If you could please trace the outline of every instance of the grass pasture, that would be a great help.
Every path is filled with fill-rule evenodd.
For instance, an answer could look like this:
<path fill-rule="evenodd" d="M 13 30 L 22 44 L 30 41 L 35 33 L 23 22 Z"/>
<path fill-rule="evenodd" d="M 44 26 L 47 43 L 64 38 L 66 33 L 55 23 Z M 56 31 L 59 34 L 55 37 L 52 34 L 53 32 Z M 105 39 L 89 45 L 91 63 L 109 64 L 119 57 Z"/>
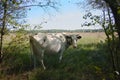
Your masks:
<path fill-rule="evenodd" d="M 50 55 L 45 56 L 45 63 L 47 67 L 47 70 L 43 70 L 43 69 L 40 64 L 38 65 L 36 69 L 33 69 L 33 62 L 30 58 L 30 52 L 28 40 L 29 40 L 28 36 L 20 33 L 18 36 L 14 37 L 16 36 L 12 37 L 15 39 L 12 41 L 11 40 L 11 45 L 9 42 L 9 48 L 7 44 L 5 47 L 5 55 L 4 60 L 0 67 L 0 80 L 112 80 L 111 68 L 110 66 L 109 53 L 107 53 L 106 46 L 104 42 L 105 38 L 106 37 L 104 33 L 100 32 L 96 32 L 98 33 L 79 33 L 82 37 L 83 38 L 78 41 L 78 47 L 74 49 L 71 47 L 70 47 L 64 52 L 63 59 L 61 63 L 58 63 L 58 56 L 48 56 Z"/>

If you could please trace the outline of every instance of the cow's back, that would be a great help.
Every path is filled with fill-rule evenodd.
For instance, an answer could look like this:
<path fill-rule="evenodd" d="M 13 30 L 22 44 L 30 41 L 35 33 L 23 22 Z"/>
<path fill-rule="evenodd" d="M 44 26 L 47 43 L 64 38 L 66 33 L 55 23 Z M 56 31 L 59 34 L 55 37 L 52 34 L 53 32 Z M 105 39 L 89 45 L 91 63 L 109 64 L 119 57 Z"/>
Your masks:
<path fill-rule="evenodd" d="M 45 52 L 50 54 L 59 53 L 61 50 L 62 49 L 64 48 L 66 40 L 63 34 L 61 33 L 39 33 L 36 35 L 34 35 L 34 37 L 39 43 L 39 44 L 42 48 L 43 50 L 44 48 Z"/>

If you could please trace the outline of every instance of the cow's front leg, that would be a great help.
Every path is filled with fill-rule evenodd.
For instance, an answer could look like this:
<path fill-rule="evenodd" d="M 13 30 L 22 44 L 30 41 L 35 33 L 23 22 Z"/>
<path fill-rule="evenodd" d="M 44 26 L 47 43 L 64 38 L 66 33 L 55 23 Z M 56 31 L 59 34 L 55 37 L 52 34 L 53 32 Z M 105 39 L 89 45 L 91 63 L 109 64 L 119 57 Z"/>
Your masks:
<path fill-rule="evenodd" d="M 59 63 L 60 63 L 63 57 L 63 53 L 65 50 L 65 46 L 63 44 L 60 52 Z"/>
<path fill-rule="evenodd" d="M 59 62 L 60 63 L 62 59 L 63 55 L 63 49 L 60 53 Z"/>
<path fill-rule="evenodd" d="M 42 66 L 44 69 L 45 71 L 46 68 L 44 64 L 44 50 L 42 50 L 41 59 Z"/>

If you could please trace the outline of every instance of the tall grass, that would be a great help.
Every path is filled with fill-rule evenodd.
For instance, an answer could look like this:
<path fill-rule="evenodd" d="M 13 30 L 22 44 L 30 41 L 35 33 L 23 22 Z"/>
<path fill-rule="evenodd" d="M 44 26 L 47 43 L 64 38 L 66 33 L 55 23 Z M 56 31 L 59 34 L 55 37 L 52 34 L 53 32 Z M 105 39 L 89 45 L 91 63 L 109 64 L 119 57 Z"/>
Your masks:
<path fill-rule="evenodd" d="M 4 60 L 1 67 L 0 68 L 1 69 L 0 73 L 2 74 L 1 78 L 4 79 L 5 76 L 11 74 L 15 74 L 14 78 L 10 78 L 16 80 L 23 80 L 23 78 L 27 80 L 112 80 L 111 68 L 110 66 L 109 55 L 107 52 L 105 42 L 104 44 L 105 35 L 102 33 L 80 33 L 82 35 L 82 39 L 78 41 L 78 47 L 74 49 L 73 49 L 71 45 L 64 53 L 63 55 L 63 59 L 61 63 L 58 63 L 58 59 L 59 55 L 55 55 L 53 56 L 49 55 L 45 55 L 44 61 L 47 68 L 47 70 L 43 70 L 41 63 L 38 63 L 38 65 L 36 69 L 33 69 L 33 61 L 31 61 L 30 56 L 30 52 L 28 40 L 27 36 L 23 35 L 20 34 L 18 39 L 16 38 L 13 39 L 16 40 L 12 42 L 15 42 L 11 44 L 7 50 L 5 55 L 9 55 L 4 57 Z M 23 40 L 19 40 L 21 39 L 21 36 Z M 28 76 L 25 76 L 26 74 Z M 24 73 L 25 75 L 23 75 Z"/>

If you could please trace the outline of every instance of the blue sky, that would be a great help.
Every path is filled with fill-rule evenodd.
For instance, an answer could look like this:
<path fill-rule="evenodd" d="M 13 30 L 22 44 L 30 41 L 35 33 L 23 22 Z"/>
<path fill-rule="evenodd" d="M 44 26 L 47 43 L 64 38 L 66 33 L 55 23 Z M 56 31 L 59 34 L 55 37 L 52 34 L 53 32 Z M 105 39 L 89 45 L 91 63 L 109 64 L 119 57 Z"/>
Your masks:
<path fill-rule="evenodd" d="M 84 15 L 85 15 L 86 8 L 82 7 L 78 7 L 75 3 L 79 0 L 60 0 L 60 6 L 57 7 L 59 8 L 57 12 L 56 10 L 49 8 L 51 9 L 47 9 L 45 12 L 42 8 L 38 7 L 32 7 L 30 11 L 28 13 L 27 21 L 30 25 L 34 26 L 35 25 L 39 25 L 41 23 L 43 23 L 42 25 L 41 24 L 42 28 L 43 29 L 65 29 L 69 30 L 82 29 L 92 29 L 101 28 L 99 27 L 94 27 L 96 26 L 88 27 L 81 27 L 81 23 L 82 24 L 86 21 L 82 18 L 83 16 Z M 101 12 L 99 11 L 93 11 L 94 13 L 98 14 Z M 42 22 L 46 22 L 48 23 L 44 23 Z M 81 1 L 82 3 L 82 0 Z M 84 6 L 84 3 L 83 4 Z"/>

